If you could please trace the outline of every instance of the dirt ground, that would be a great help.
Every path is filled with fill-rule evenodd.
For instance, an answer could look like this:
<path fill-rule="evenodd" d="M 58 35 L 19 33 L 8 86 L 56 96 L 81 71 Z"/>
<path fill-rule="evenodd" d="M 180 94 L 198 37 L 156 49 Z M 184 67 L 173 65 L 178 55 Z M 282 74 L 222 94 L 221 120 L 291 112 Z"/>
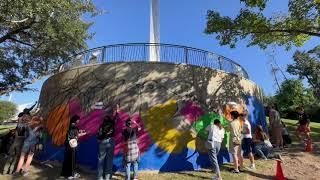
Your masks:
<path fill-rule="evenodd" d="M 305 149 L 300 145 L 293 145 L 292 147 L 281 153 L 284 160 L 282 166 L 285 177 L 289 179 L 306 180 L 313 180 L 320 179 L 320 143 L 318 142 L 313 144 L 314 149 L 312 153 L 308 153 L 303 151 Z M 268 168 L 262 171 L 258 169 L 258 173 L 259 171 L 261 175 L 260 177 L 257 176 L 253 178 L 251 177 L 248 179 L 268 179 L 272 178 L 272 175 L 275 175 L 276 169 L 276 162 L 274 162 L 274 166 L 271 167 L 273 168 Z"/>
<path fill-rule="evenodd" d="M 284 174 L 288 179 L 307 180 L 313 180 L 320 179 L 320 143 L 313 143 L 314 151 L 310 153 L 303 152 L 304 148 L 299 145 L 294 145 L 290 148 L 282 152 L 281 153 L 283 157 L 284 161 L 282 166 Z M 234 175 L 228 172 L 227 168 L 231 165 L 223 165 L 222 170 L 223 179 L 227 180 L 240 179 L 258 180 L 263 179 L 273 179 L 276 172 L 276 161 L 270 160 L 266 161 L 262 161 L 258 160 L 256 164 L 257 164 L 257 170 L 253 171 L 247 171 L 239 175 Z M 27 177 L 14 177 L 10 175 L 0 175 L 0 180 L 19 179 L 34 179 L 39 180 L 52 179 L 60 179 L 59 174 L 61 167 L 60 163 L 50 162 L 45 164 L 35 163 L 33 164 L 30 175 Z M 143 179 L 147 180 L 154 179 L 201 179 L 212 179 L 212 174 L 210 170 L 202 170 L 200 171 L 194 171 L 174 173 L 160 173 L 153 171 L 148 171 L 140 172 L 139 179 Z M 95 172 L 88 170 L 84 168 L 80 168 L 80 172 L 83 177 L 79 179 L 95 179 Z M 116 173 L 113 179 L 124 179 L 123 174 Z M 248 166 L 248 162 L 246 159 L 246 163 Z"/>

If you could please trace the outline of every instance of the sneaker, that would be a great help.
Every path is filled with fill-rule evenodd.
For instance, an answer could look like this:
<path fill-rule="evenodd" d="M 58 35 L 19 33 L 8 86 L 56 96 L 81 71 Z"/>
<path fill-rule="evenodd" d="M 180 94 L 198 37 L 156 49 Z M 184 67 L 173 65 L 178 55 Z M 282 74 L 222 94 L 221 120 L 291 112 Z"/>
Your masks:
<path fill-rule="evenodd" d="M 22 177 L 23 176 L 25 177 L 29 175 L 29 172 L 23 171 L 22 173 Z"/>
<path fill-rule="evenodd" d="M 15 172 L 11 175 L 14 176 L 20 176 L 22 174 L 19 172 Z"/>
<path fill-rule="evenodd" d="M 256 170 L 255 164 L 251 164 L 248 168 L 251 170 Z"/>
<path fill-rule="evenodd" d="M 75 173 L 73 177 L 76 178 L 80 178 L 80 174 L 79 173 Z"/>
<path fill-rule="evenodd" d="M 245 172 L 244 168 L 239 166 L 238 168 L 239 172 Z"/>
<path fill-rule="evenodd" d="M 235 174 L 239 174 L 241 172 L 239 170 L 233 169 L 231 172 Z"/>

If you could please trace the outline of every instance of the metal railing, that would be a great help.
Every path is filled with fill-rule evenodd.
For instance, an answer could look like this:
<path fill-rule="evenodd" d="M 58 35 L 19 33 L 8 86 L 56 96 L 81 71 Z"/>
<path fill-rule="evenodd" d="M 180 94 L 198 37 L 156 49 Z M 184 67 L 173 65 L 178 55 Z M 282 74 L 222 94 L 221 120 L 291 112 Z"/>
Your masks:
<path fill-rule="evenodd" d="M 249 79 L 248 75 L 244 68 L 240 65 L 233 61 L 225 57 L 218 55 L 214 53 L 199 49 L 183 46 L 168 44 L 137 43 L 130 43 L 128 44 L 120 44 L 104 46 L 84 51 L 74 56 L 73 60 L 61 66 L 60 71 L 66 70 L 83 65 L 104 63 L 121 62 L 135 62 L 139 61 L 146 62 L 150 60 L 150 51 L 156 50 L 157 54 L 157 58 L 162 62 L 181 64 L 181 63 L 193 65 L 215 69 L 217 69 L 243 77 Z"/>

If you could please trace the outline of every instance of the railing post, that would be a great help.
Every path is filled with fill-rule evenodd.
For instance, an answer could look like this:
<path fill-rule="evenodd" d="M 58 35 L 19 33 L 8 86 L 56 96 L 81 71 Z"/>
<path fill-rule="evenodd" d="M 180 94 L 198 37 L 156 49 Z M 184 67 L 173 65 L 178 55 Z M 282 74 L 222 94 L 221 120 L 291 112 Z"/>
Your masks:
<path fill-rule="evenodd" d="M 146 47 L 148 45 L 144 44 L 144 61 L 147 62 L 148 60 L 147 58 Z"/>
<path fill-rule="evenodd" d="M 102 52 L 102 61 L 101 59 L 102 63 L 107 62 L 106 59 L 106 47 L 103 47 Z"/>
<path fill-rule="evenodd" d="M 222 68 L 221 57 L 219 56 L 218 58 L 219 68 L 220 70 L 224 70 Z"/>
<path fill-rule="evenodd" d="M 185 63 L 188 64 L 188 50 L 189 49 L 185 48 Z"/>
<path fill-rule="evenodd" d="M 124 54 L 124 46 L 125 45 L 121 46 L 121 61 L 125 61 Z"/>

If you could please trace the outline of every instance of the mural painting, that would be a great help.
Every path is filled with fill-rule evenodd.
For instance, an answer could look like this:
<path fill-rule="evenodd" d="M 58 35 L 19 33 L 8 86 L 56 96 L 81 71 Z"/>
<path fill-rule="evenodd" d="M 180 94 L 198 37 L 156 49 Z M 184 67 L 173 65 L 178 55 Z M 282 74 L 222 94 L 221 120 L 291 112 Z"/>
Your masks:
<path fill-rule="evenodd" d="M 237 108 L 241 113 L 245 108 L 249 113 L 249 119 L 254 129 L 257 123 L 266 127 L 264 109 L 260 101 L 260 92 L 258 87 L 250 81 L 239 77 L 210 69 L 186 65 L 178 65 L 162 63 L 115 63 L 77 68 L 53 76 L 46 81 L 42 89 L 40 100 L 40 107 L 46 120 L 49 138 L 44 150 L 39 156 L 39 160 L 62 160 L 66 133 L 69 125 L 69 118 L 74 115 L 80 116 L 79 128 L 85 130 L 89 133 L 80 139 L 78 150 L 78 163 L 96 169 L 97 162 L 98 146 L 96 138 L 96 134 L 104 118 L 108 116 L 116 119 L 115 130 L 115 139 L 116 143 L 114 165 L 115 169 L 122 169 L 123 143 L 122 131 L 125 127 L 125 121 L 130 118 L 138 123 L 143 128 L 138 134 L 138 144 L 141 154 L 139 169 L 147 169 L 163 171 L 174 171 L 193 170 L 211 166 L 210 165 L 205 144 L 208 135 L 205 129 L 212 121 L 219 118 L 224 127 L 228 127 L 230 120 L 230 112 L 235 106 L 227 102 L 234 101 L 241 105 Z M 229 132 L 226 131 L 222 149 L 219 155 L 219 162 L 230 162 L 232 159 L 227 150 L 229 143 Z M 119 104 L 120 108 L 115 112 L 114 107 Z M 102 107 L 96 108 L 95 104 L 99 102 Z"/>
<path fill-rule="evenodd" d="M 185 103 L 178 103 L 174 100 L 170 100 L 162 104 L 156 105 L 144 112 L 138 113 L 134 113 L 131 117 L 128 112 L 119 111 L 117 115 L 118 116 L 115 128 L 115 137 L 116 145 L 115 149 L 116 163 L 114 166 L 121 169 L 122 157 L 122 146 L 123 138 L 121 133 L 125 127 L 125 121 L 129 118 L 136 122 L 143 128 L 138 134 L 139 143 L 138 145 L 141 151 L 141 159 L 147 158 L 149 162 L 141 162 L 141 168 L 158 169 L 165 165 L 165 160 L 159 162 L 160 157 L 172 156 L 178 157 L 182 154 L 197 157 L 206 156 L 206 149 L 204 145 L 208 135 L 205 129 L 212 121 L 219 118 L 223 125 L 228 128 L 229 122 L 225 117 L 213 112 L 207 113 L 195 103 L 190 101 Z M 107 114 L 104 109 L 94 109 L 87 113 L 83 112 L 80 103 L 76 100 L 72 100 L 67 105 L 63 105 L 56 108 L 49 115 L 47 121 L 48 132 L 51 137 L 52 142 L 48 142 L 56 146 L 56 152 L 62 147 L 65 141 L 65 136 L 69 122 L 69 118 L 75 114 L 80 115 L 79 129 L 84 129 L 88 132 L 87 136 L 80 139 L 79 157 L 79 161 L 95 169 L 97 158 L 97 144 L 95 136 L 105 116 L 111 116 L 111 114 Z M 220 155 L 220 161 L 225 162 L 231 160 L 225 148 Z M 225 137 L 223 144 L 226 149 L 229 145 L 229 132 L 226 130 Z M 53 152 L 44 152 L 40 157 L 46 160 Z M 260 116 L 262 112 L 258 112 L 249 117 L 250 121 L 255 122 L 255 116 Z M 190 164 L 189 169 L 195 169 L 200 168 L 198 164 Z M 247 98 L 249 110 L 252 105 L 252 97 Z M 61 155 L 56 154 L 56 157 L 51 157 L 51 160 L 56 159 L 62 159 Z M 146 163 L 156 160 L 158 163 L 153 166 Z M 207 167 L 210 165 L 208 161 L 205 161 L 201 167 Z M 183 107 L 178 107 L 178 104 L 183 105 Z M 53 146 L 47 145 L 47 149 Z M 86 156 L 81 156 L 81 154 L 86 154 Z M 172 171 L 172 168 L 167 169 Z M 63 154 L 62 150 L 59 152 Z"/>

